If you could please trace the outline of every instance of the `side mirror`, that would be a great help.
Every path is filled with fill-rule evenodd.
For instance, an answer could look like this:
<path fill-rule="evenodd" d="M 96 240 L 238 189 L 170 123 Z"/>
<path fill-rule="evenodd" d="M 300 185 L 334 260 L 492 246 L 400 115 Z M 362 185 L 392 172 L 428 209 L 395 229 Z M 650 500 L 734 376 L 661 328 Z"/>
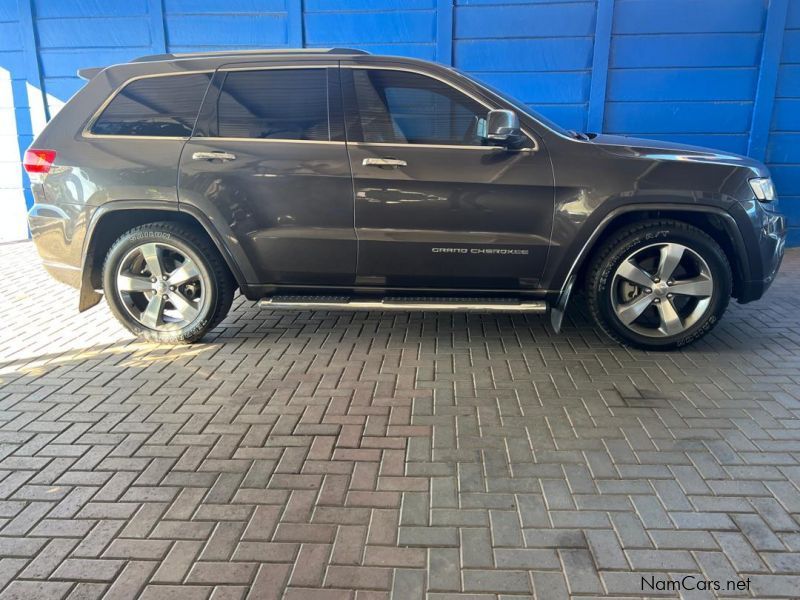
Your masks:
<path fill-rule="evenodd" d="M 519 143 L 523 137 L 518 116 L 513 110 L 498 109 L 500 110 L 490 110 L 487 115 L 486 124 L 486 131 L 485 138 L 494 144 L 508 146 L 513 146 Z"/>

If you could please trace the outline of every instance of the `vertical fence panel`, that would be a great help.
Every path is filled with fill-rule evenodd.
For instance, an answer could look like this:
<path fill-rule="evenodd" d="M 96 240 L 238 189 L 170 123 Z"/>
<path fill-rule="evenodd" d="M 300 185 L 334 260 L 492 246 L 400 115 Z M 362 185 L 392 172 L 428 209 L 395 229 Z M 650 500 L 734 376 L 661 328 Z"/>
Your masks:
<path fill-rule="evenodd" d="M 765 157 L 774 103 L 778 73 L 781 57 L 788 5 L 788 0 L 770 0 L 767 15 L 757 88 L 753 110 L 753 114 L 748 149 L 748 155 L 762 161 Z"/>
<path fill-rule="evenodd" d="M 304 38 L 303 15 L 303 5 L 302 0 L 286 0 L 287 20 L 287 41 L 289 47 L 302 48 L 305 42 Z"/>
<path fill-rule="evenodd" d="M 33 16 L 33 0 L 19 0 L 19 23 L 24 45 L 27 75 L 27 81 L 33 89 L 28 88 L 28 99 L 32 122 L 35 134 L 42 128 L 50 116 L 46 100 L 42 79 L 41 66 L 39 58 L 39 50 Z"/>
<path fill-rule="evenodd" d="M 587 130 L 594 132 L 602 132 L 604 112 L 606 99 L 608 71 L 614 6 L 614 0 L 598 0 L 595 30 L 591 81 L 587 121 Z"/>
<path fill-rule="evenodd" d="M 163 4 L 162 0 L 148 0 L 148 8 L 150 33 L 152 53 L 157 54 L 166 53 L 166 47 L 165 24 L 164 19 Z"/>
<path fill-rule="evenodd" d="M 453 65 L 453 57 L 452 53 L 453 45 L 453 23 L 454 9 L 453 0 L 437 0 L 436 52 L 436 60 L 442 64 Z"/>
<path fill-rule="evenodd" d="M 774 178 L 780 198 L 782 211 L 787 215 L 789 226 L 789 245 L 800 245 L 800 1 L 790 0 L 783 35 L 783 45 L 777 75 L 769 138 L 766 150 L 766 160 Z"/>

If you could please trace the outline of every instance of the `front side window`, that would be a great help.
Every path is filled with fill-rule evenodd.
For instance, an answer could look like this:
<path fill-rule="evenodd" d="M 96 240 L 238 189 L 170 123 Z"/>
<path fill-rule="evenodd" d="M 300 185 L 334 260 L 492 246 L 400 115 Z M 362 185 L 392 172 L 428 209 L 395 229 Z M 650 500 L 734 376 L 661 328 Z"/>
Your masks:
<path fill-rule="evenodd" d="M 357 116 L 356 138 L 360 136 L 360 141 L 376 143 L 429 144 L 440 145 L 483 145 L 479 132 L 487 111 L 483 105 L 447 84 L 438 80 L 424 75 L 396 70 L 366 69 L 353 69 L 354 100 L 356 105 L 353 109 Z"/>
<path fill-rule="evenodd" d="M 226 74 L 217 103 L 217 133 L 218 137 L 326 141 L 330 139 L 329 128 L 326 68 L 310 69 L 268 69 L 248 71 L 231 71 Z"/>
<path fill-rule="evenodd" d="M 125 86 L 112 100 L 94 124 L 91 130 L 92 134 L 107 135 L 173 137 L 187 137 L 191 135 L 198 112 L 210 79 L 211 73 L 147 77 L 133 81 Z"/>

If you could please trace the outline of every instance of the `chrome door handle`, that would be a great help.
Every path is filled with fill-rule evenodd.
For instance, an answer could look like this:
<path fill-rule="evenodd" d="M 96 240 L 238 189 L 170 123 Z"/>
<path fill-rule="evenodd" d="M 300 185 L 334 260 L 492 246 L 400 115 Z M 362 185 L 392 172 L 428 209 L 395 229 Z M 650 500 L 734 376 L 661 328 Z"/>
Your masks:
<path fill-rule="evenodd" d="M 236 159 L 236 155 L 226 152 L 214 151 L 209 152 L 196 152 L 191 155 L 194 160 L 214 160 L 231 161 Z"/>
<path fill-rule="evenodd" d="M 405 160 L 390 158 L 364 158 L 362 162 L 362 166 L 367 166 L 390 167 L 395 168 L 408 166 Z"/>

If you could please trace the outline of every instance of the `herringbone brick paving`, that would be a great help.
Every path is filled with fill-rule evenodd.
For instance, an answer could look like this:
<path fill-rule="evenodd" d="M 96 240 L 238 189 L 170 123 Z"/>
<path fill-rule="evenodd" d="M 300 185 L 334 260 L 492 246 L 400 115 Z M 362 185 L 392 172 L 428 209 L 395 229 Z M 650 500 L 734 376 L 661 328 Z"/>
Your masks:
<path fill-rule="evenodd" d="M 76 293 L 48 279 L 29 243 L 0 246 L 0 589 L 0 598 L 338 599 L 634 597 L 659 595 L 642 587 L 642 576 L 664 581 L 688 574 L 723 582 L 749 580 L 749 591 L 717 591 L 719 597 L 800 597 L 800 251 L 790 251 L 780 277 L 764 301 L 743 307 L 734 305 L 712 336 L 681 352 L 662 354 L 626 350 L 602 338 L 580 314 L 572 315 L 561 337 L 549 334 L 541 317 L 358 313 L 265 312 L 239 297 L 229 318 L 202 345 L 174 348 L 134 343 L 102 306 L 78 316 Z M 715 597 L 712 591 L 683 591 L 683 598 Z"/>

